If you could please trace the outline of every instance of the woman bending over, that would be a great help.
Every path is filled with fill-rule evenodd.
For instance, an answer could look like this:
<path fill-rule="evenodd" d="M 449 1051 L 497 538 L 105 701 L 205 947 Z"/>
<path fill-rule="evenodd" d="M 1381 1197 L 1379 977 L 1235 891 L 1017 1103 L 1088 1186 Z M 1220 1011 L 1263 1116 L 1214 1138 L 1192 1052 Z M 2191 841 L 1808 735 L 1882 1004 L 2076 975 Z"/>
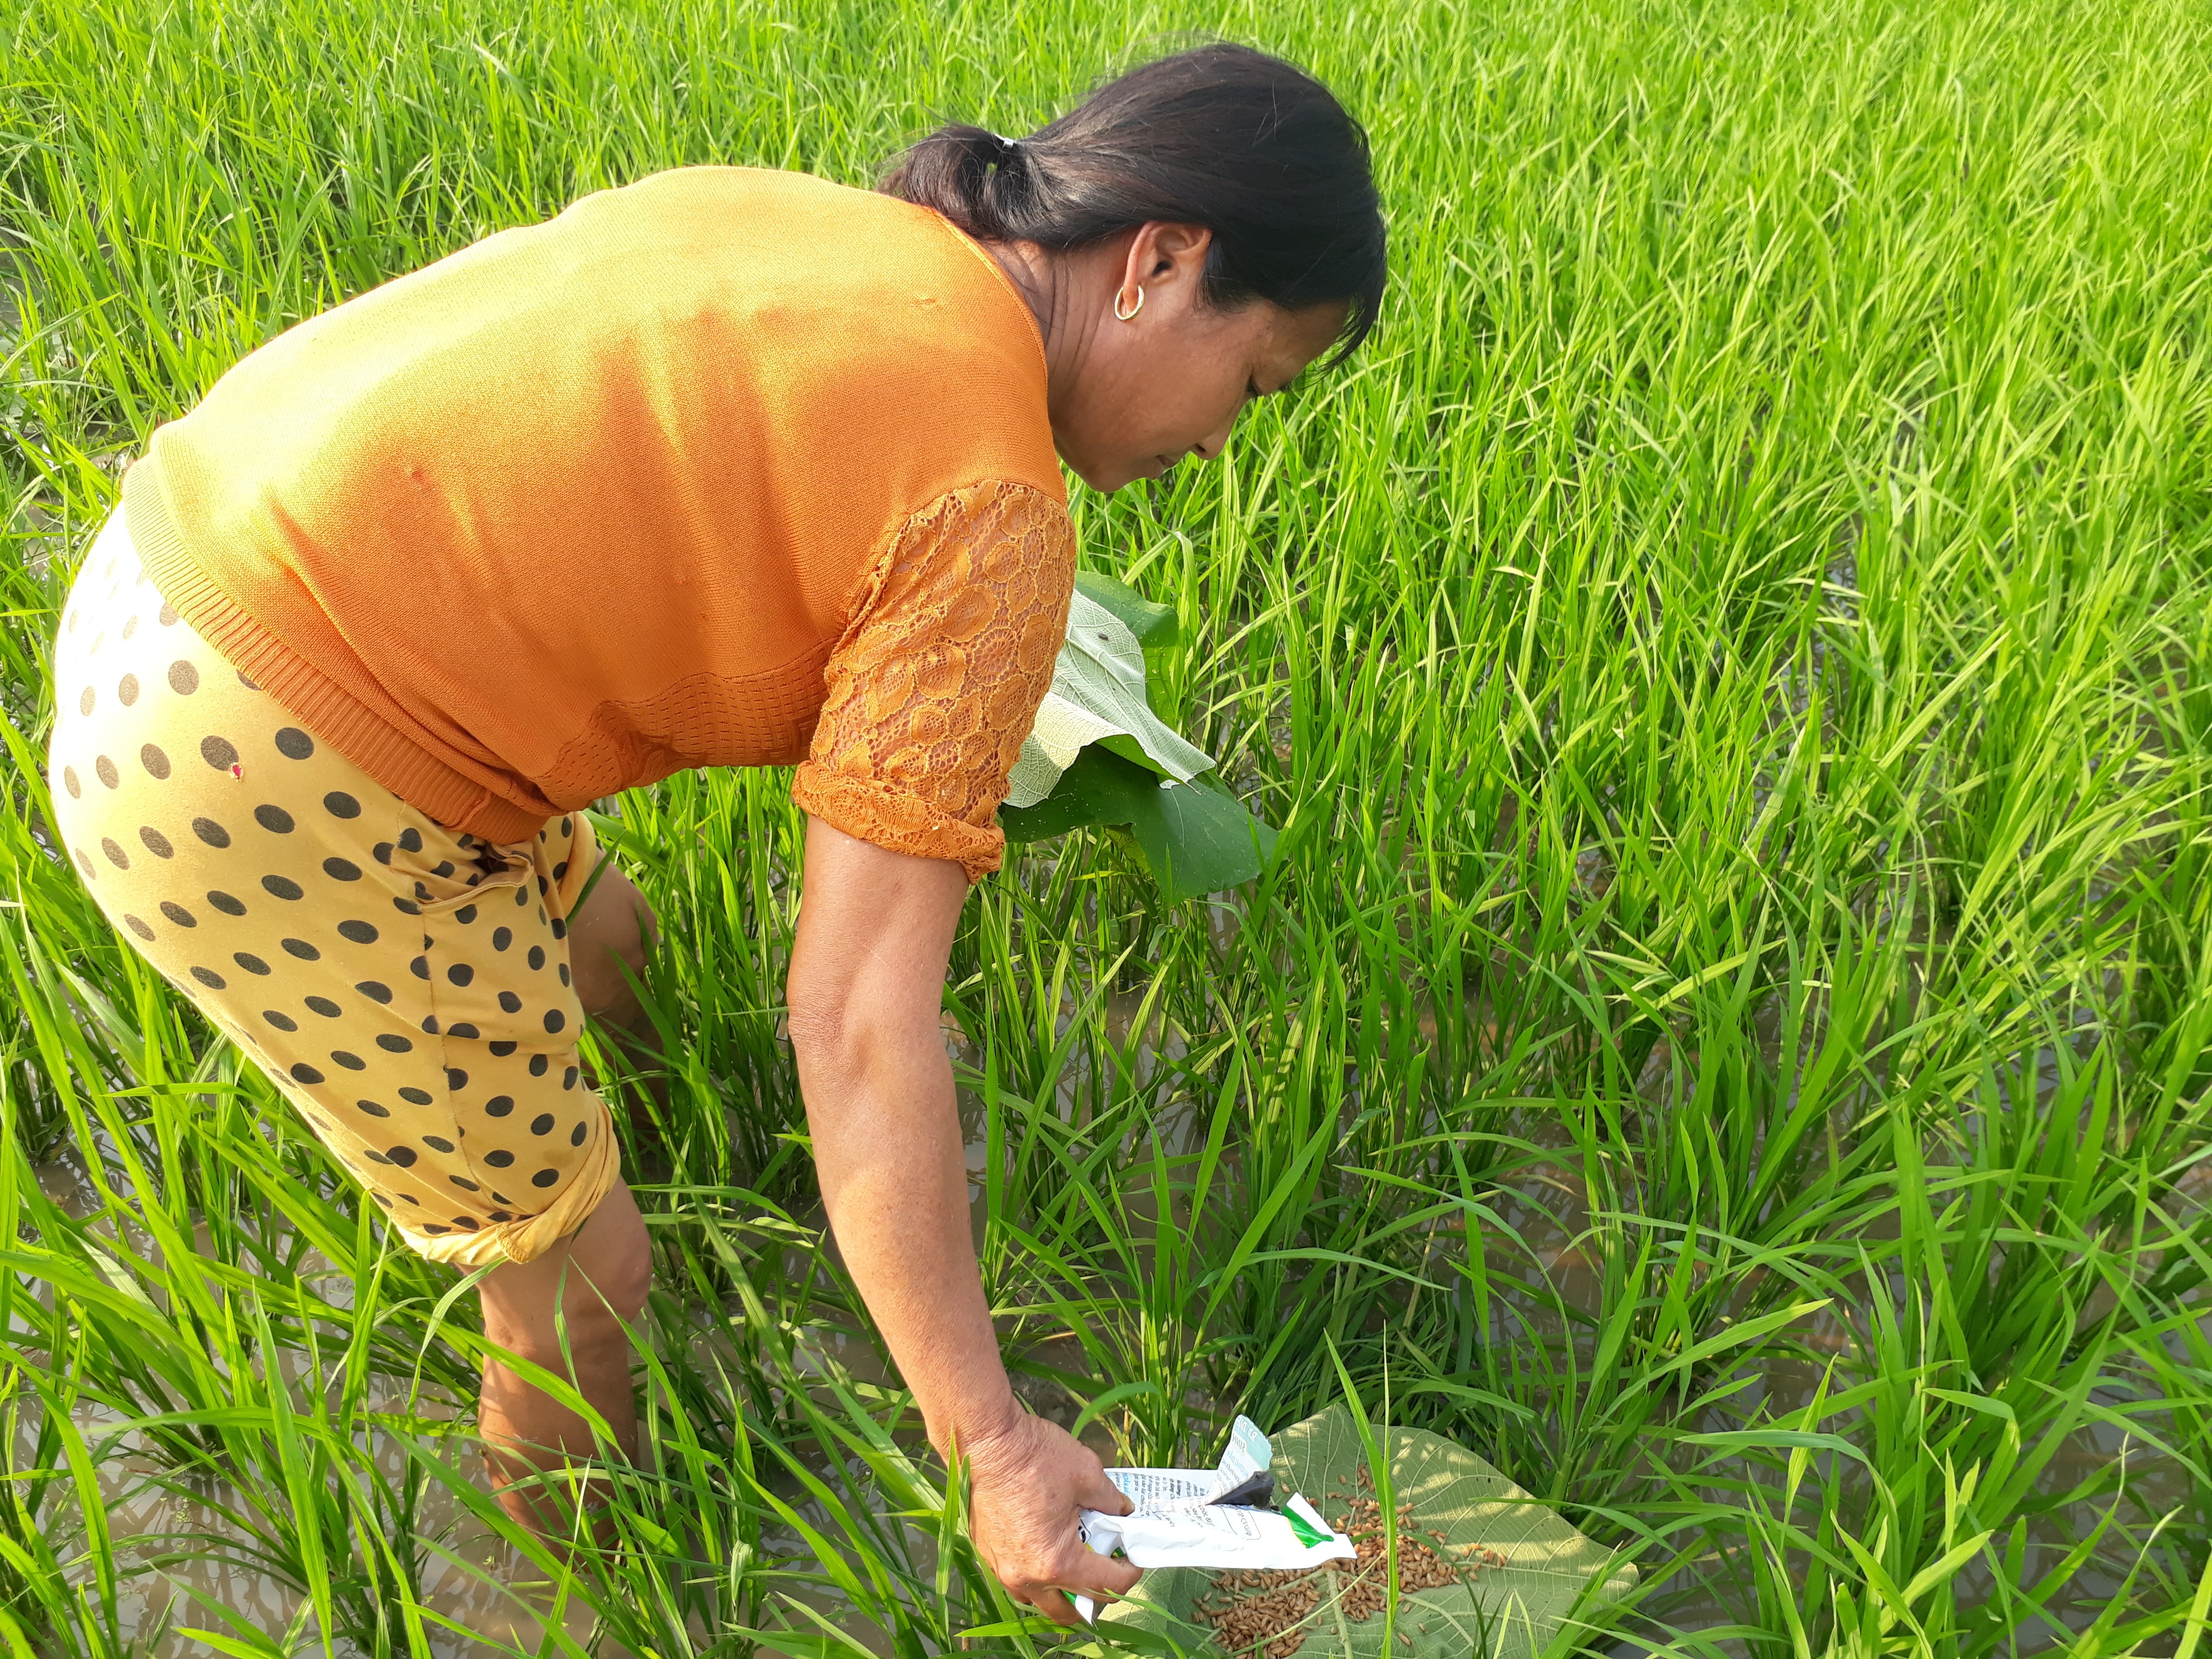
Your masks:
<path fill-rule="evenodd" d="M 50 775 L 58 830 L 93 895 L 129 939 L 277 1085 L 410 1249 L 487 1274 L 480 1287 L 488 1340 L 547 1370 L 567 1370 L 628 1450 L 635 1438 L 626 1332 L 648 1291 L 650 1255 L 603 1101 L 583 1080 L 576 1041 L 586 1017 L 635 1021 L 622 967 L 641 968 L 651 913 L 619 871 L 601 872 L 583 805 L 686 768 L 789 765 L 809 824 L 788 1013 L 822 1191 L 844 1256 L 938 1446 L 969 1461 L 978 1549 L 1014 1595 L 1066 1622 L 1066 1590 L 1111 1595 L 1137 1575 L 1079 1544 L 1077 1507 L 1126 1508 L 1088 1449 L 1018 1405 L 1004 1372 L 974 1258 L 952 1078 L 938 1033 L 942 982 L 963 895 L 1001 860 L 995 813 L 1060 647 L 1076 556 L 1059 462 L 1102 492 L 1222 451 L 1239 410 L 1371 327 L 1384 283 L 1384 235 L 1363 134 L 1324 88 L 1284 63 L 1224 45 L 1149 64 L 1026 138 L 950 125 L 908 150 L 878 193 L 777 171 L 686 167 L 585 198 L 546 224 L 501 233 L 294 327 L 231 368 L 191 413 L 156 431 L 74 584 L 57 647 Z M 591 1450 L 586 1424 L 502 1364 L 486 1369 L 480 1419 L 503 1503 L 534 1521 L 531 1474 Z"/>

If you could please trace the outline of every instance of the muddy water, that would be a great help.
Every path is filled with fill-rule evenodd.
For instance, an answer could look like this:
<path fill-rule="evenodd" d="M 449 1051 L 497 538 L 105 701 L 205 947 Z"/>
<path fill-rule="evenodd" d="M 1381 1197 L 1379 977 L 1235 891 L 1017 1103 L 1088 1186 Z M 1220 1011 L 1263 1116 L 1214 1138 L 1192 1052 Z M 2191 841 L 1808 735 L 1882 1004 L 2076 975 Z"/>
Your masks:
<path fill-rule="evenodd" d="M 184 1659 L 211 1650 L 174 1626 L 220 1626 L 219 1607 L 252 1628 L 278 1633 L 301 1619 L 300 1598 L 275 1577 L 252 1569 L 243 1538 L 222 1510 L 230 1495 L 212 1485 L 196 1495 L 153 1486 L 158 1463 L 126 1436 L 99 1474 L 111 1537 L 135 1541 L 125 1559 L 140 1565 L 125 1583 L 121 1633 L 151 1659 Z M 433 1546 L 422 1581 L 424 1606 L 451 1627 L 429 1630 L 430 1650 L 442 1659 L 477 1659 L 536 1648 L 552 1623 L 580 1644 L 595 1636 L 590 1613 L 474 1522 L 434 1482 L 427 1489 L 417 1534 Z M 1575 1340 L 1569 1315 L 1592 1316 L 1601 1310 L 1601 1279 L 1583 1249 L 1590 1219 L 1577 1171 L 1566 1163 L 1524 1170 L 1500 1212 L 1521 1236 L 1521 1248 L 1485 1249 L 1490 1273 L 1547 1290 L 1517 1308 L 1528 1334 L 1551 1343 Z M 2062 1492 L 2119 1457 L 2129 1461 L 2133 1510 L 2146 1516 L 2172 1509 L 2191 1497 L 2185 1474 L 2102 1423 L 2076 1432 L 2045 1473 L 2042 1490 Z M 1766 1365 L 1751 1397 L 1778 1415 L 1812 1400 L 1825 1367 L 1787 1361 Z M 868 1343 L 823 1332 L 801 1369 L 842 1372 L 863 1383 L 888 1382 Z M 1850 1328 L 1832 1310 L 1813 1316 L 1794 1334 L 1807 1349 L 1850 1361 Z M 2030 1577 L 2095 1522 L 2087 1513 L 2054 1517 L 2031 1542 Z M 1719 1595 L 1692 1593 L 1667 1607 L 1668 1622 L 1687 1632 L 1733 1622 Z M 976 1235 L 981 1238 L 986 1152 L 979 1102 L 963 1101 Z M 1039 1414 L 1071 1425 L 1078 1408 L 1065 1390 L 1037 1376 L 1017 1376 L 1016 1389 Z M 40 1171 L 49 1196 L 82 1213 L 94 1206 L 81 1171 L 64 1160 Z M 872 1652 L 890 1650 L 884 1634 L 826 1595 L 804 1598 Z M 1030 1352 L 1041 1364 L 1080 1376 L 1085 1369 L 1079 1346 L 1066 1339 Z M 374 1448 L 378 1470 L 396 1482 L 408 1455 L 397 1438 L 380 1435 Z M 472 1449 L 454 1443 L 448 1453 L 458 1476 L 483 1490 L 482 1463 Z M 1127 1041 L 1136 1000 L 1115 997 L 1109 1006 L 1116 1040 Z M 763 1540 L 781 1560 L 805 1565 L 798 1538 Z M 709 1322 L 698 1338 L 702 1364 L 729 1340 Z M 1117 1456 L 1108 1429 L 1094 1422 L 1084 1436 L 1103 1457 Z M 94 1438 L 120 1426 L 86 1409 L 77 1420 Z M 1517 1127 L 1523 1139 L 1543 1146 L 1547 1127 L 1534 1121 Z M 930 1540 L 909 1530 L 912 1559 L 930 1561 Z M 946 1038 L 957 1061 L 975 1063 L 951 1029 Z M 610 1659 L 630 1659 L 623 1649 L 601 1640 L 596 1651 Z M 1747 1467 L 1721 1465 L 1716 1480 L 1745 1479 Z M 1196 1416 L 1217 1415 L 1215 1401 L 1193 1401 Z M 1197 1127 L 1162 1121 L 1170 1139 Z M 1977 1583 L 1970 1569 L 1960 1593 L 1973 1599 Z M 1661 1053 L 1652 1061 L 1662 1073 L 1673 1057 Z M 1438 1240 L 1440 1249 L 1464 1248 L 1455 1237 Z M 2199 1185 L 2212 1197 L 2212 1167 Z M 1646 1650 L 1624 1643 L 1622 1655 Z"/>
<path fill-rule="evenodd" d="M 1582 1249 L 1591 1218 L 1578 1173 L 1564 1164 L 1525 1170 L 1520 1200 L 1503 1200 L 1496 1206 L 1503 1218 L 1520 1232 L 1528 1253 L 1485 1253 L 1492 1273 L 1527 1277 L 1532 1266 L 1567 1310 L 1592 1317 L 1602 1310 L 1602 1285 L 1597 1266 Z M 2067 1436 L 2034 1485 L 2045 1497 L 2073 1491 L 2094 1474 L 2124 1462 L 2129 1474 L 2124 1502 L 2101 1500 L 2140 1532 L 2193 1502 L 2192 1482 L 2179 1462 L 2109 1422 L 2094 1422 Z M 1713 1430 L 1741 1427 L 1734 1419 L 1762 1409 L 1770 1417 L 1782 1417 L 1813 1404 L 1828 1372 L 1826 1363 L 1778 1358 L 1762 1363 L 1751 1385 L 1731 1399 L 1731 1420 L 1701 1425 Z M 2098 1505 L 2082 1502 L 2029 1522 L 2026 1533 L 2022 1582 L 2032 1583 L 2057 1566 L 2077 1540 L 2092 1534 L 2104 1518 Z M 1788 1328 L 1795 1343 L 1840 1364 L 1830 1393 L 1841 1388 L 1853 1357 L 1854 1334 L 1841 1310 L 1832 1306 Z M 1686 1633 L 1717 1629 L 1736 1621 L 1720 1586 L 1699 1589 L 1694 1579 L 1662 1607 L 1665 1621 Z M 2124 1587 L 2123 1574 L 2091 1565 L 2073 1580 L 2074 1605 L 2051 1612 L 2077 1634 L 2087 1630 Z M 1586 1333 L 1571 1330 L 1556 1311 L 1533 1299 L 1516 1304 L 1522 1329 L 1548 1343 L 1575 1342 L 1587 1358 L 1591 1345 Z M 1977 1559 L 1953 1581 L 1959 1606 L 1978 1607 L 1992 1595 L 1987 1565 Z M 1726 1458 L 1711 1464 L 1712 1490 L 1757 1477 L 1748 1462 Z M 2093 1403 L 2124 1415 L 2131 1402 L 2121 1392 L 2106 1388 L 2092 1395 Z M 1610 1650 L 1624 1659 L 1642 1659 L 1650 1650 L 1643 1641 L 1623 1641 Z M 1842 1484 L 1856 1498 L 1865 1493 L 1863 1472 L 1846 1465 Z M 2058 1640 L 2022 1636 L 2022 1652 L 2057 1650 Z M 1848 1433 L 1858 1413 L 1832 1417 L 1822 1427 Z M 1847 1277 L 1845 1295 L 1865 1286 Z M 2212 1340 L 2212 1315 L 2199 1328 Z M 1881 1292 L 1894 1302 L 1897 1286 Z"/>
<path fill-rule="evenodd" d="M 128 1452 L 103 1464 L 99 1474 L 112 1538 L 137 1542 L 118 1554 L 127 1570 L 134 1555 L 143 1565 L 125 1580 L 118 1602 L 120 1634 L 151 1659 L 180 1659 L 209 1654 L 210 1645 L 183 1632 L 224 1626 L 217 1607 L 252 1629 L 275 1634 L 313 1621 L 302 1599 L 278 1579 L 244 1564 L 241 1535 L 224 1510 L 230 1494 L 212 1482 L 199 1500 L 148 1486 L 157 1468 L 150 1457 Z M 473 1525 L 448 1496 L 434 1494 L 426 1504 L 418 1534 L 437 1546 L 422 1583 L 423 1607 L 471 1637 L 429 1625 L 429 1647 L 441 1659 L 481 1659 L 536 1646 L 554 1621 L 580 1643 L 592 1634 L 592 1619 L 572 1601 L 563 1619 L 551 1612 L 556 1596 L 534 1568 Z M 387 1479 L 398 1479 L 407 1458 L 389 1439 L 376 1448 L 376 1464 Z M 78 1420 L 88 1431 L 107 1427 L 86 1413 Z M 609 1659 L 626 1659 L 618 1650 L 602 1646 Z M 88 1571 L 72 1576 L 89 1588 Z"/>
<path fill-rule="evenodd" d="M 161 1482 L 165 1465 L 134 1431 L 115 1437 L 97 1470 L 106 1528 L 125 1572 L 117 1607 L 118 1633 L 149 1659 L 184 1659 L 213 1652 L 208 1644 L 182 1632 L 224 1626 L 219 1609 L 258 1632 L 283 1632 L 301 1620 L 303 1600 L 278 1577 L 251 1566 L 251 1540 L 233 1518 L 239 1497 L 222 1482 Z M 423 1607 L 459 1630 L 428 1627 L 430 1650 L 440 1659 L 479 1659 L 536 1647 L 554 1623 L 580 1643 L 592 1633 L 592 1616 L 543 1580 L 538 1569 L 481 1528 L 447 1490 L 431 1481 L 424 1486 L 416 1534 L 430 1547 L 422 1582 Z M 81 1217 L 99 1207 L 82 1164 L 72 1153 L 38 1168 L 41 1188 L 57 1204 Z M 416 1397 L 371 1401 L 370 1412 L 437 1420 L 460 1415 L 463 1404 Z M 380 1476 L 396 1488 L 407 1470 L 408 1452 L 397 1437 L 380 1431 L 372 1436 L 372 1458 Z M 72 1417 L 89 1444 L 97 1446 L 124 1427 L 124 1420 L 94 1405 L 80 1404 Z M 452 1442 L 447 1454 L 461 1481 L 489 1492 L 481 1460 L 472 1447 Z M 28 1416 L 17 1425 L 16 1468 L 28 1467 L 35 1453 L 38 1424 Z M 73 1534 L 52 1540 L 64 1560 L 82 1552 L 85 1535 L 80 1510 Z M 88 1562 L 70 1575 L 87 1595 L 96 1595 Z M 620 1650 L 602 1644 L 605 1659 L 630 1659 Z"/>

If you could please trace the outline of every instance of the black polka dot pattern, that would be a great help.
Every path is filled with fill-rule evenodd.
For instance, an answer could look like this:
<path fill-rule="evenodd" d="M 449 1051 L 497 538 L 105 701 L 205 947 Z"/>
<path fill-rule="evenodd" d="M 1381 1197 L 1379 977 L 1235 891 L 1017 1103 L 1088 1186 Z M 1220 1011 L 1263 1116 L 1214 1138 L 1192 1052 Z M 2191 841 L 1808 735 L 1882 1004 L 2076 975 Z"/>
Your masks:
<path fill-rule="evenodd" d="M 575 1042 L 583 1021 L 568 974 L 565 913 L 592 865 L 587 825 L 571 814 L 502 848 L 431 822 L 353 765 L 212 648 L 165 602 L 155 619 L 135 557 L 111 524 L 118 557 L 89 556 L 70 599 L 54 658 L 58 709 L 48 769 L 55 821 L 72 863 L 114 927 L 268 1072 L 410 1247 L 471 1267 L 536 1250 L 580 1224 L 617 1172 L 605 1109 L 582 1082 Z"/>

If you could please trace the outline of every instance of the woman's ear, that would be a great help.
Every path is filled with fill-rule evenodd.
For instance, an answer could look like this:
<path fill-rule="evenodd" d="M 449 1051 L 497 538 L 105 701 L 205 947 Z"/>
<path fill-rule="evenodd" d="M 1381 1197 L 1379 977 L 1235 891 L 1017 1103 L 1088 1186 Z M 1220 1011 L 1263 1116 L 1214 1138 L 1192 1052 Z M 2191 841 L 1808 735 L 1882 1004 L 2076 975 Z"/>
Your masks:
<path fill-rule="evenodd" d="M 1131 245 L 1124 284 L 1131 289 L 1139 284 L 1159 285 L 1177 274 L 1196 280 L 1202 273 L 1212 240 L 1212 229 L 1203 225 L 1164 222 L 1148 222 L 1139 229 Z"/>

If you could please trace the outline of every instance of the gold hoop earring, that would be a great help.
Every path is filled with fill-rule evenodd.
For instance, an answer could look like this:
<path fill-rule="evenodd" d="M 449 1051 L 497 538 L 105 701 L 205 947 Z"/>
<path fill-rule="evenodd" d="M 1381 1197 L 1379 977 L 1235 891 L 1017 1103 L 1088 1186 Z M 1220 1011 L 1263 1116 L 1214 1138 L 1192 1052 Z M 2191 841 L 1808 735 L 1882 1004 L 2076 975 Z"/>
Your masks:
<path fill-rule="evenodd" d="M 1114 307 L 1114 313 L 1118 320 L 1128 323 L 1140 311 L 1145 301 L 1145 291 L 1141 284 L 1137 287 L 1135 304 L 1126 312 L 1121 309 L 1121 296 L 1118 292 Z"/>

